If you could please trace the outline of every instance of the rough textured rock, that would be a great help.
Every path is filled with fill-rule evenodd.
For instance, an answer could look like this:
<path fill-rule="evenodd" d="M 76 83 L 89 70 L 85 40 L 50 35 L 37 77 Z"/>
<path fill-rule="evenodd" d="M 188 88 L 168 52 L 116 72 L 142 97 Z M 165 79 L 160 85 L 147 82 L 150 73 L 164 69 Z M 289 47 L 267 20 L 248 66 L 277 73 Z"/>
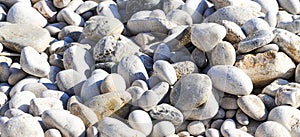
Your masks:
<path fill-rule="evenodd" d="M 178 125 L 182 123 L 184 119 L 184 118 L 181 112 L 176 108 L 168 104 L 163 103 L 163 104 L 158 105 L 151 110 L 150 113 L 151 118 L 158 120 L 167 120 L 171 122 L 175 125 Z"/>
<path fill-rule="evenodd" d="M 296 66 L 288 56 L 282 52 L 270 51 L 268 51 L 263 53 L 259 53 L 255 55 L 250 54 L 246 55 L 238 56 L 235 65 L 237 67 L 244 71 L 251 79 L 253 83 L 254 86 L 263 86 L 269 84 L 274 80 L 278 78 L 284 78 L 288 79 L 288 78 L 292 77 L 294 70 Z"/>
<path fill-rule="evenodd" d="M 93 110 L 82 104 L 78 102 L 74 102 L 76 103 L 72 103 L 70 109 L 70 113 L 80 118 L 83 122 L 86 128 L 90 126 L 95 125 L 98 121 L 97 115 L 93 112 Z"/>
<path fill-rule="evenodd" d="M 240 26 L 233 22 L 225 20 L 222 20 L 220 24 L 224 26 L 226 29 L 226 35 L 225 37 L 227 41 L 233 44 L 235 43 L 239 43 L 242 40 L 246 38 L 246 37 L 244 33 L 240 27 Z"/>
<path fill-rule="evenodd" d="M 179 79 L 183 76 L 187 74 L 197 73 L 199 72 L 198 68 L 195 63 L 194 63 L 190 61 L 185 61 L 181 62 L 173 63 L 172 65 L 174 68 L 176 72 L 177 78 L 178 79 Z"/>
<path fill-rule="evenodd" d="M 48 47 L 51 40 L 50 34 L 47 30 L 37 26 L 24 24 L 8 24 L 10 25 L 5 25 L 1 27 L 0 36 L 0 41 L 3 45 L 4 46 L 12 50 L 19 52 L 21 52 L 22 49 L 27 46 L 34 48 L 36 51 L 41 52 L 45 50 Z M 36 36 L 39 36 L 39 39 L 36 39 Z"/>

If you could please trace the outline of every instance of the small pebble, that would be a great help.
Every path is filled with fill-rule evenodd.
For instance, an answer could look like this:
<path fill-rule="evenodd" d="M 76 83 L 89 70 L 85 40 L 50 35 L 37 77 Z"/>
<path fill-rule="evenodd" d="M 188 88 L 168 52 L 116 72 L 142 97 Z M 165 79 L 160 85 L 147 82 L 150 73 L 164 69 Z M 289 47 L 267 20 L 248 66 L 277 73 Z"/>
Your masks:
<path fill-rule="evenodd" d="M 175 128 L 173 124 L 171 122 L 167 121 L 163 121 L 156 123 L 153 127 L 152 134 L 150 135 L 155 136 L 167 136 L 171 135 L 175 133 Z"/>
<path fill-rule="evenodd" d="M 187 128 L 188 131 L 191 135 L 196 136 L 200 135 L 204 135 L 205 131 L 205 129 L 204 124 L 200 121 L 193 121 L 190 123 L 189 124 Z"/>

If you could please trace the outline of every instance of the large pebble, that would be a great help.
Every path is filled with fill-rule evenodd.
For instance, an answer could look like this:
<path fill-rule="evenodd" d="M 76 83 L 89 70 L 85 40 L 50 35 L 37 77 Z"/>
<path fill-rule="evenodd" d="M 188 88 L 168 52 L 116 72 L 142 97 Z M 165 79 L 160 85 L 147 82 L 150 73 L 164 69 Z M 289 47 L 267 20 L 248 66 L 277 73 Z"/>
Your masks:
<path fill-rule="evenodd" d="M 101 120 L 103 116 L 104 117 L 109 116 L 121 108 L 132 99 L 131 94 L 125 91 L 118 91 L 116 92 L 112 92 L 99 95 L 93 97 L 89 100 L 87 100 L 84 104 L 90 108 L 94 110 L 97 115 L 99 120 Z"/>
<path fill-rule="evenodd" d="M 207 53 L 209 60 L 211 66 L 218 65 L 233 65 L 235 63 L 236 57 L 236 53 L 234 48 L 233 45 L 228 42 L 224 41 L 222 41 L 218 43 L 211 51 L 207 52 Z M 217 55 L 219 56 L 216 56 Z"/>
<path fill-rule="evenodd" d="M 73 11 L 70 10 L 66 8 L 62 10 L 61 11 L 61 15 L 68 24 L 76 26 L 84 26 L 84 21 L 83 17 L 82 17 L 78 14 Z"/>
<path fill-rule="evenodd" d="M 157 123 L 153 126 L 153 130 L 151 136 L 154 137 L 167 136 L 171 135 L 175 133 L 175 128 L 173 124 L 171 122 L 167 121 L 162 121 Z"/>
<path fill-rule="evenodd" d="M 64 65 L 65 69 L 73 69 L 81 74 L 83 74 L 87 77 L 89 77 L 91 74 L 91 70 L 95 63 L 93 58 L 90 52 L 80 47 L 76 46 L 73 46 L 64 51 L 63 60 Z"/>
<path fill-rule="evenodd" d="M 50 70 L 50 66 L 46 59 L 42 58 L 41 56 L 34 48 L 30 47 L 24 47 L 22 50 L 20 60 L 20 64 L 22 68 L 25 72 L 34 76 L 41 77 L 47 76 L 49 74 Z"/>
<path fill-rule="evenodd" d="M 273 33 L 275 34 L 275 37 L 273 41 L 275 43 L 279 46 L 279 48 L 292 58 L 295 62 L 299 63 L 300 61 L 300 54 L 299 50 L 300 42 L 300 37 L 291 32 L 288 31 L 283 29 L 274 29 Z"/>
<path fill-rule="evenodd" d="M 66 108 L 69 97 L 70 99 L 69 95 L 64 92 L 55 90 L 45 90 L 47 91 L 43 91 L 40 96 L 42 98 L 55 98 L 61 100 L 63 104 L 64 108 Z"/>
<path fill-rule="evenodd" d="M 199 49 L 203 51 L 209 51 L 215 47 L 226 35 L 226 31 L 225 27 L 215 23 L 202 23 L 200 24 L 195 24 L 192 29 L 191 36 L 191 42 Z"/>
<path fill-rule="evenodd" d="M 256 120 L 261 121 L 265 120 L 267 117 L 268 113 L 266 109 L 264 104 L 260 98 L 254 95 L 247 95 L 238 98 L 237 103 L 241 110 L 246 114 L 252 118 Z"/>
<path fill-rule="evenodd" d="M 252 9 L 252 8 L 233 6 L 227 6 L 219 9 L 211 15 L 204 20 L 204 22 L 211 22 L 220 23 L 223 21 L 221 20 L 226 20 L 231 21 L 235 23 L 240 26 L 250 19 L 258 17 L 263 15 L 263 13 L 262 13 L 257 10 Z M 241 15 L 245 15 L 246 16 L 241 16 Z"/>
<path fill-rule="evenodd" d="M 253 83 L 254 86 L 262 86 L 270 84 L 272 81 L 278 78 L 285 78 L 287 79 L 293 76 L 293 74 L 295 67 L 296 67 L 294 63 L 287 55 L 282 52 L 270 51 L 268 51 L 263 53 L 259 53 L 255 55 L 250 54 L 239 56 L 237 58 L 235 65 L 237 67 L 244 71 L 251 79 Z"/>
<path fill-rule="evenodd" d="M 49 128 L 55 128 L 59 130 L 63 136 L 68 137 L 76 136 L 80 137 L 84 137 L 85 135 L 85 127 L 83 121 L 78 117 L 69 113 L 68 111 L 62 110 L 53 109 L 49 110 L 46 110 L 42 115 L 42 120 L 46 127 Z"/>
<path fill-rule="evenodd" d="M 47 87 L 41 83 L 29 83 L 25 85 L 24 85 L 21 90 L 22 91 L 30 91 L 35 94 L 36 97 L 40 97 L 40 93 L 43 91 L 47 90 Z"/>
<path fill-rule="evenodd" d="M 139 47 L 131 40 L 122 35 L 116 34 L 115 35 L 111 35 L 103 37 L 102 39 L 97 42 L 93 49 L 93 59 L 94 57 L 95 61 L 104 62 L 120 62 L 120 61 L 123 57 L 132 55 L 137 52 L 139 52 Z"/>
<path fill-rule="evenodd" d="M 212 81 L 214 87 L 224 92 L 236 95 L 247 95 L 251 93 L 253 88 L 253 86 L 250 77 L 244 72 L 240 69 L 236 67 L 232 66 L 224 65 L 216 65 L 209 69 L 208 73 L 207 73 L 210 77 Z"/>
<path fill-rule="evenodd" d="M 33 117 L 32 116 L 27 114 L 22 114 L 24 115 L 21 115 L 14 117 L 6 122 L 3 126 L 1 130 L 1 136 L 4 137 L 16 137 L 20 136 L 25 137 L 33 137 L 31 136 L 40 137 L 44 137 L 44 133 L 42 128 L 38 121 Z"/>
<path fill-rule="evenodd" d="M 179 25 L 192 25 L 193 23 L 192 17 L 186 12 L 185 11 L 176 9 L 177 10 L 173 10 L 169 12 L 166 16 L 166 18 L 170 21 L 175 23 Z"/>
<path fill-rule="evenodd" d="M 22 49 L 27 46 L 32 47 L 37 51 L 40 52 L 44 51 L 49 45 L 51 38 L 49 33 L 47 30 L 37 26 L 25 24 L 10 24 L 1 27 L 0 38 L 1 36 L 0 41 L 3 45 L 4 46 L 12 50 L 19 52 L 21 52 Z M 35 37 L 39 35 L 38 39 Z"/>
<path fill-rule="evenodd" d="M 78 72 L 72 69 L 67 69 L 69 70 L 64 70 L 57 73 L 56 77 L 56 81 L 57 85 L 60 90 L 64 91 L 69 94 L 72 95 L 76 93 L 80 93 L 82 85 L 86 79 L 85 76 L 82 75 Z"/>
<path fill-rule="evenodd" d="M 128 122 L 130 126 L 134 129 L 139 131 L 143 133 L 147 136 L 151 133 L 152 129 L 152 122 L 150 117 L 148 113 L 142 110 L 135 110 L 131 112 L 128 117 Z"/>
<path fill-rule="evenodd" d="M 163 103 L 163 104 L 158 105 L 153 108 L 150 112 L 151 119 L 152 118 L 158 120 L 167 120 L 171 122 L 175 125 L 179 125 L 179 124 L 183 123 L 184 118 L 182 113 L 176 108 L 168 104 Z"/>
<path fill-rule="evenodd" d="M 99 131 L 99 136 L 109 136 L 114 137 L 112 136 L 118 137 L 116 136 L 129 137 L 133 137 L 131 136 L 140 137 L 147 137 L 142 132 L 135 130 L 127 126 L 127 125 L 120 121 L 114 118 L 106 117 L 98 124 L 97 128 Z"/>
<path fill-rule="evenodd" d="M 22 87 L 27 84 L 30 83 L 37 83 L 39 79 L 38 79 L 35 77 L 27 77 L 21 80 L 12 87 L 9 93 L 9 96 L 12 97 L 17 93 L 21 92 Z"/>
<path fill-rule="evenodd" d="M 162 81 L 166 81 L 167 82 L 171 85 L 173 85 L 177 80 L 176 72 L 174 68 L 169 62 L 161 60 L 157 61 L 153 64 L 153 69 L 156 74 Z"/>
<path fill-rule="evenodd" d="M 291 137 L 290 133 L 289 132 L 284 126 L 277 122 L 273 121 L 268 121 L 266 122 L 265 122 L 261 124 L 260 124 L 255 133 L 255 136 L 258 137 L 272 136 L 273 137 Z"/>
<path fill-rule="evenodd" d="M 42 115 L 43 112 L 50 109 L 58 109 L 63 110 L 64 108 L 61 100 L 54 98 L 35 98 L 31 100 L 30 103 L 29 109 L 29 113 L 35 116 L 39 116 Z"/>
<path fill-rule="evenodd" d="M 279 7 L 281 7 L 287 11 L 293 14 L 298 14 L 300 11 L 300 2 L 297 0 L 288 0 L 290 1 L 282 0 L 277 0 L 279 5 L 281 6 Z"/>
<path fill-rule="evenodd" d="M 93 16 L 95 17 L 91 17 L 88 21 L 86 21 L 83 31 L 83 35 L 87 38 L 92 40 L 96 42 L 105 36 L 116 34 L 120 34 L 123 31 L 124 27 L 123 25 L 118 19 L 109 17 L 101 16 Z"/>
<path fill-rule="evenodd" d="M 29 112 L 29 106 L 32 99 L 36 98 L 36 97 L 32 92 L 28 91 L 23 91 L 21 92 L 20 92 L 14 95 L 9 102 L 9 108 L 17 108 L 23 111 L 24 112 Z"/>
<path fill-rule="evenodd" d="M 126 87 L 129 87 L 133 81 L 138 80 L 144 80 L 144 81 L 148 79 L 149 77 L 145 68 L 141 60 L 138 56 L 132 55 L 131 56 L 123 57 L 119 64 L 118 65 L 118 74 L 120 74 L 124 79 L 126 83 Z"/>
<path fill-rule="evenodd" d="M 47 20 L 36 10 L 32 7 L 29 6 L 29 5 L 22 2 L 17 2 L 19 3 L 14 4 L 9 10 L 7 14 L 7 21 L 11 23 L 24 24 L 34 25 L 37 26 L 42 27 L 46 26 L 47 22 Z"/>

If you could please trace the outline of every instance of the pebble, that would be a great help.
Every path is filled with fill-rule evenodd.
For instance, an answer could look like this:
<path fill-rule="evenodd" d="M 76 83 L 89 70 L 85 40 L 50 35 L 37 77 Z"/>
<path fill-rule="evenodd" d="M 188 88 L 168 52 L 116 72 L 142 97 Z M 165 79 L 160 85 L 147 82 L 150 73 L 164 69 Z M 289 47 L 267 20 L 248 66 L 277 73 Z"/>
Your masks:
<path fill-rule="evenodd" d="M 0 81 L 3 82 L 7 82 L 9 78 L 10 74 L 9 68 L 9 64 L 8 64 L 5 62 L 0 62 Z"/>
<path fill-rule="evenodd" d="M 242 125 L 248 125 L 250 122 L 248 116 L 240 109 L 238 109 L 235 115 L 235 117 L 238 123 Z"/>
<path fill-rule="evenodd" d="M 6 94 L 2 92 L 0 92 L 0 109 L 3 105 L 4 107 L 4 105 L 8 100 L 8 98 Z"/>
<path fill-rule="evenodd" d="M 129 92 L 131 94 L 132 98 L 130 102 L 130 104 L 134 106 L 138 106 L 138 101 L 143 94 L 146 90 L 142 89 L 141 87 L 133 86 L 131 88 L 130 86 L 127 90 L 126 88 L 126 92 Z"/>
<path fill-rule="evenodd" d="M 190 123 L 189 123 L 187 127 L 188 132 L 192 135 L 195 136 L 204 135 L 205 131 L 205 129 L 204 124 L 200 121 L 194 121 Z"/>
<path fill-rule="evenodd" d="M 300 12 L 300 2 L 296 0 L 287 1 L 283 0 L 278 0 L 278 3 L 280 7 L 281 7 L 292 14 L 296 14 Z"/>
<path fill-rule="evenodd" d="M 199 49 L 206 52 L 212 50 L 226 35 L 226 31 L 225 27 L 215 23 L 204 23 L 200 24 L 196 24 L 192 27 L 191 38 L 191 42 Z"/>
<path fill-rule="evenodd" d="M 55 98 L 61 100 L 62 104 L 63 102 L 64 109 L 66 108 L 69 97 L 70 99 L 69 95 L 64 92 L 55 90 L 45 90 L 47 91 L 43 91 L 40 95 L 40 98 Z"/>
<path fill-rule="evenodd" d="M 27 4 L 22 2 L 17 2 L 19 3 L 14 4 L 9 10 L 7 14 L 7 19 L 6 17 L 7 22 L 21 24 L 25 24 L 42 27 L 46 26 L 47 22 L 47 20 L 36 10 L 32 7 Z"/>
<path fill-rule="evenodd" d="M 78 102 L 73 102 L 75 103 L 71 103 L 71 105 L 69 109 L 70 113 L 80 118 L 83 122 L 86 128 L 94 125 L 98 122 L 98 119 L 97 115 L 93 112 L 93 110 L 89 108 L 83 104 L 82 104 Z"/>
<path fill-rule="evenodd" d="M 237 97 L 235 96 L 229 96 L 231 95 L 227 96 L 225 95 L 222 99 L 220 103 L 220 107 L 224 108 L 222 109 L 231 110 L 238 109 L 237 101 Z"/>
<path fill-rule="evenodd" d="M 193 20 L 191 16 L 186 12 L 182 10 L 174 9 L 176 10 L 172 10 L 166 14 L 166 18 L 170 21 L 176 23 L 178 25 L 191 25 L 193 24 Z"/>
<path fill-rule="evenodd" d="M 195 48 L 192 53 L 191 56 L 192 61 L 200 68 L 204 67 L 207 63 L 206 53 L 196 48 Z"/>
<path fill-rule="evenodd" d="M 163 0 L 162 7 L 162 11 L 163 9 L 164 13 L 168 13 L 172 10 L 174 9 L 178 9 L 182 6 L 186 4 L 181 0 L 165 0 L 164 2 Z"/>
<path fill-rule="evenodd" d="M 112 92 L 117 91 L 122 91 L 126 90 L 126 85 L 125 81 L 121 75 L 115 73 L 111 73 L 113 74 L 110 74 L 106 77 L 105 78 L 102 82 L 101 85 L 101 92 L 104 93 Z"/>
<path fill-rule="evenodd" d="M 245 114 L 254 119 L 258 121 L 262 121 L 266 119 L 268 115 L 268 113 L 264 104 L 260 98 L 254 95 L 244 95 L 246 96 L 239 97 L 237 101 L 237 103 L 239 107 Z"/>
<path fill-rule="evenodd" d="M 119 64 L 117 69 L 118 73 L 119 74 L 123 77 L 126 83 L 126 87 L 129 87 L 132 83 L 133 81 L 138 80 L 147 80 L 149 77 L 145 68 L 142 61 L 141 60 L 138 56 L 132 55 L 122 58 L 122 59 Z"/>
<path fill-rule="evenodd" d="M 207 52 L 208 58 L 209 61 L 211 66 L 220 65 L 228 65 L 233 66 L 234 62 L 235 64 L 236 57 L 236 53 L 234 48 L 232 44 L 228 42 L 222 41 L 218 43 L 211 51 Z M 215 55 L 220 55 L 218 56 L 213 56 Z"/>
<path fill-rule="evenodd" d="M 31 115 L 27 114 L 21 114 L 23 115 L 16 116 L 7 121 L 2 127 L 1 132 L 1 136 L 6 137 L 16 136 L 29 137 L 34 136 L 39 137 L 43 137 L 44 135 L 44 134 L 43 130 L 38 121 L 34 119 Z M 28 126 L 29 125 L 31 126 Z"/>
<path fill-rule="evenodd" d="M 70 2 L 72 0 L 53 0 L 53 3 L 55 7 L 60 8 L 66 7 Z"/>
<path fill-rule="evenodd" d="M 63 106 L 62 102 L 58 99 L 54 98 L 35 98 L 30 101 L 29 112 L 31 114 L 34 116 L 38 116 L 43 114 L 42 113 L 46 110 L 53 109 L 58 109 L 62 110 L 64 109 Z"/>
<path fill-rule="evenodd" d="M 29 91 L 23 91 L 18 93 L 17 93 L 13 96 L 9 102 L 9 108 L 16 108 L 21 110 L 26 113 L 29 112 L 29 108 L 31 100 L 37 97 L 31 92 Z"/>
<path fill-rule="evenodd" d="M 164 103 L 156 106 L 152 109 L 151 108 L 150 114 L 151 118 L 158 120 L 167 120 L 171 122 L 176 126 L 177 125 L 181 125 L 179 124 L 183 123 L 184 118 L 182 113 L 176 108 L 168 104 L 167 104 Z"/>
<path fill-rule="evenodd" d="M 186 0 L 184 6 L 183 4 L 181 9 L 185 11 L 191 15 L 193 22 L 193 24 L 197 24 L 201 23 L 204 19 L 205 18 L 201 15 L 203 15 L 205 10 L 206 9 L 208 8 L 208 4 L 207 1 L 201 0 Z"/>
<path fill-rule="evenodd" d="M 163 60 L 167 61 L 169 60 L 171 56 L 171 52 L 170 49 L 167 44 L 163 43 L 162 43 L 158 45 L 154 52 L 153 59 L 154 62 L 159 60 Z"/>
<path fill-rule="evenodd" d="M 208 137 L 219 137 L 220 135 L 220 133 L 217 129 L 211 128 L 207 129 L 205 132 L 205 136 Z"/>
<path fill-rule="evenodd" d="M 296 67 L 294 63 L 285 53 L 281 52 L 272 51 L 268 51 L 263 53 L 259 53 L 255 55 L 248 54 L 240 56 L 237 57 L 237 61 L 234 65 L 239 68 L 245 72 L 251 79 L 253 83 L 254 86 L 262 87 L 262 86 L 270 84 L 272 81 L 278 78 L 283 78 L 287 79 L 293 76 L 293 72 Z"/>
<path fill-rule="evenodd" d="M 117 5 L 114 1 L 108 0 L 110 1 L 103 1 L 98 4 L 95 5 L 97 5 L 96 7 L 96 11 L 98 15 L 110 17 L 116 18 L 120 20 L 121 18 L 120 14 L 118 10 L 118 6 L 120 5 Z"/>
<path fill-rule="evenodd" d="M 298 108 L 300 105 L 298 94 L 300 86 L 300 84 L 296 83 L 288 83 L 288 84 L 281 86 L 277 91 L 275 97 L 275 102 L 277 106 L 284 105 L 291 105 L 293 107 Z"/>
<path fill-rule="evenodd" d="M 198 68 L 194 62 L 190 61 L 185 61 L 181 62 L 173 63 L 172 65 L 174 68 L 176 72 L 177 78 L 178 79 L 179 79 L 183 76 L 187 74 L 197 73 L 199 72 Z"/>
<path fill-rule="evenodd" d="M 130 137 L 134 136 L 139 137 L 147 137 L 142 132 L 135 130 L 129 127 L 125 124 L 117 119 L 108 117 L 106 117 L 98 124 L 97 128 L 99 131 L 99 136 L 117 136 Z"/>
<path fill-rule="evenodd" d="M 45 50 L 49 45 L 51 38 L 49 32 L 45 29 L 41 29 L 43 28 L 34 25 L 22 24 L 9 24 L 1 27 L 1 31 L 0 34 L 1 38 L 0 40 L 4 47 L 8 48 L 14 51 L 21 52 L 24 47 L 28 46 L 34 48 L 36 51 L 41 52 Z M 34 37 L 39 36 L 40 39 L 38 40 Z"/>
<path fill-rule="evenodd" d="M 279 46 L 276 44 L 268 44 L 266 45 L 261 47 L 254 50 L 253 52 L 256 53 L 261 53 L 266 52 L 271 50 L 276 51 L 278 52 L 279 50 Z"/>
<path fill-rule="evenodd" d="M 95 126 L 91 126 L 87 128 L 86 132 L 86 136 L 91 137 L 98 137 L 99 135 L 99 133 L 96 127 Z"/>
<path fill-rule="evenodd" d="M 46 110 L 42 115 L 42 120 L 45 125 L 48 129 L 51 128 L 55 128 L 59 130 L 62 135 L 67 137 L 74 136 L 84 137 L 85 135 L 85 128 L 84 124 L 80 118 L 76 116 L 71 114 L 67 111 L 63 110 L 51 109 L 50 110 Z"/>
<path fill-rule="evenodd" d="M 64 70 L 57 73 L 56 77 L 56 81 L 58 88 L 62 91 L 64 91 L 69 94 L 72 95 L 76 93 L 80 93 L 82 85 L 86 79 L 85 76 L 82 75 L 78 72 L 72 69 L 67 69 L 69 70 Z"/>
<path fill-rule="evenodd" d="M 156 74 L 160 80 L 168 82 L 171 86 L 172 85 L 177 81 L 176 71 L 172 65 L 168 62 L 167 61 L 159 60 L 160 61 L 156 61 L 153 65 L 153 69 Z"/>
<path fill-rule="evenodd" d="M 171 122 L 167 121 L 163 121 L 156 123 L 153 127 L 152 134 L 150 135 L 154 137 L 158 136 L 156 137 L 161 136 L 167 136 L 171 135 L 175 133 L 175 128 L 173 124 Z"/>
<path fill-rule="evenodd" d="M 33 8 L 34 8 L 43 16 L 47 19 L 49 19 L 53 17 L 57 13 L 56 9 L 55 9 L 52 1 L 40 1 L 36 2 L 33 6 Z"/>
<path fill-rule="evenodd" d="M 261 8 L 261 10 L 263 13 L 272 12 L 277 12 L 279 10 L 279 6 L 277 1 L 275 0 L 253 0 L 256 2 L 259 4 L 260 4 Z"/>
<path fill-rule="evenodd" d="M 287 137 L 291 137 L 290 133 L 289 132 L 284 126 L 279 123 L 272 121 L 267 121 L 265 122 L 261 124 L 260 124 L 255 133 L 255 136 L 259 137 L 268 136 L 277 137 L 281 137 L 285 136 Z"/>
<path fill-rule="evenodd" d="M 259 18 L 254 18 L 252 19 L 251 19 L 247 21 L 243 24 L 241 28 L 242 28 L 242 29 L 245 33 L 248 36 L 254 33 L 259 30 L 265 30 L 269 28 L 270 27 L 268 23 L 263 19 Z"/>
<path fill-rule="evenodd" d="M 59 130 L 55 129 L 51 128 L 53 129 L 50 129 L 46 130 L 44 135 L 46 136 L 44 137 L 55 137 L 53 136 L 58 137 L 62 137 L 62 136 Z"/>
<path fill-rule="evenodd" d="M 148 113 L 142 110 L 135 110 L 131 112 L 128 117 L 128 122 L 130 126 L 134 129 L 139 131 L 143 133 L 147 136 L 151 133 L 152 129 L 152 122 L 150 117 Z"/>
<path fill-rule="evenodd" d="M 141 88 L 146 91 L 147 89 L 148 91 L 148 86 L 146 82 L 142 80 L 135 80 L 132 84 L 131 86 L 136 86 Z"/>

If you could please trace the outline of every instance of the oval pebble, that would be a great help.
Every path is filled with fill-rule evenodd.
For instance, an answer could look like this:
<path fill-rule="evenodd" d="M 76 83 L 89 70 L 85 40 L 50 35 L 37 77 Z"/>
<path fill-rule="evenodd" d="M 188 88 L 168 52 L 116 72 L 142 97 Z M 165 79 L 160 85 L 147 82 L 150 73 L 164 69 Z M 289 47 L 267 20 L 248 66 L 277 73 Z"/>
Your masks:
<path fill-rule="evenodd" d="M 148 113 L 142 110 L 135 110 L 131 112 L 128 117 L 128 122 L 130 126 L 134 129 L 139 131 L 143 133 L 147 136 L 151 133 L 152 129 L 152 122 L 150 117 Z"/>
<path fill-rule="evenodd" d="M 262 121 L 266 119 L 268 115 L 268 113 L 265 107 L 265 106 L 260 98 L 254 95 L 247 95 L 238 98 L 237 103 L 240 109 L 246 114 L 250 117 L 258 121 Z"/>
<path fill-rule="evenodd" d="M 175 128 L 173 124 L 171 122 L 167 121 L 163 121 L 156 123 L 153 127 L 152 134 L 150 135 L 155 136 L 167 136 L 171 135 L 175 133 Z"/>
<path fill-rule="evenodd" d="M 182 113 L 176 108 L 168 104 L 167 104 L 164 103 L 156 106 L 152 109 L 151 108 L 150 114 L 151 118 L 158 120 L 167 120 L 173 123 L 175 126 L 180 124 L 183 123 L 184 118 Z"/>
<path fill-rule="evenodd" d="M 255 134 L 256 137 L 263 137 L 268 136 L 277 137 L 281 137 L 285 136 L 286 137 L 291 137 L 291 136 L 288 130 L 283 126 L 281 124 L 274 121 L 267 121 L 263 123 L 258 126 L 256 131 Z"/>

